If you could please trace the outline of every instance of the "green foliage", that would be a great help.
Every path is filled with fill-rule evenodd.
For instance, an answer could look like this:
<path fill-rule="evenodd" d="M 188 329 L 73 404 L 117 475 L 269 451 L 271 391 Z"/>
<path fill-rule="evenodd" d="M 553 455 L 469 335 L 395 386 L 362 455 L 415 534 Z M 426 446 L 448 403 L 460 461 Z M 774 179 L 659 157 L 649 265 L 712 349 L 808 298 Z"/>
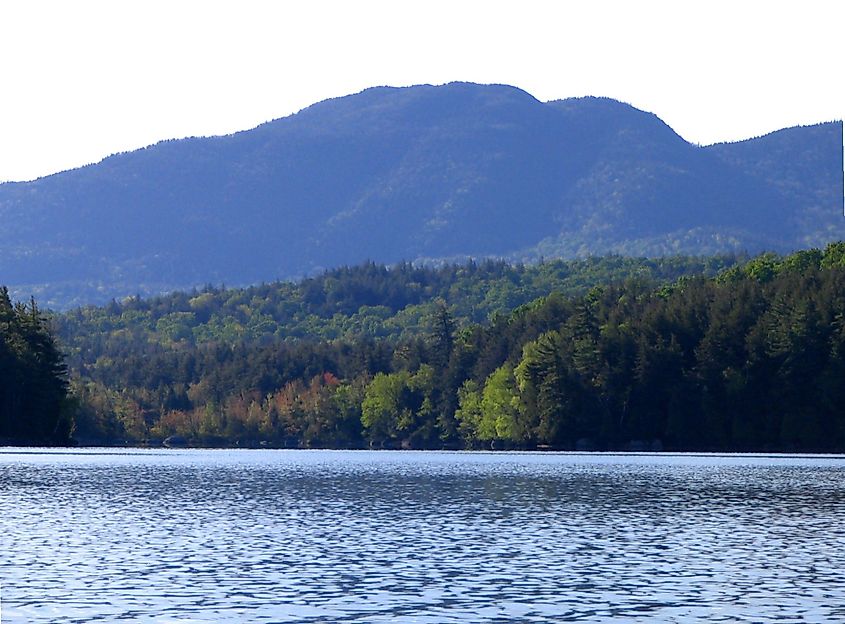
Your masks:
<path fill-rule="evenodd" d="M 406 370 L 391 374 L 378 373 L 367 388 L 362 406 L 362 413 L 361 420 L 371 440 L 381 444 L 397 438 L 401 429 L 407 429 L 413 421 L 413 415 L 410 404 L 410 382 L 411 376 Z"/>
<path fill-rule="evenodd" d="M 487 379 L 482 393 L 481 406 L 481 420 L 478 427 L 478 437 L 483 440 L 501 440 L 517 443 L 523 442 L 527 438 L 528 432 L 520 418 L 519 409 L 519 397 L 513 373 L 513 368 L 510 364 L 506 363 L 494 371 Z"/>
<path fill-rule="evenodd" d="M 80 438 L 110 441 L 154 441 L 177 433 L 197 443 L 412 448 L 512 446 L 557 448 L 727 450 L 845 450 L 845 267 L 840 244 L 783 257 L 765 255 L 723 271 L 715 278 L 694 277 L 686 268 L 719 265 L 715 262 L 668 258 L 660 265 L 612 258 L 576 264 L 558 263 L 518 268 L 497 264 L 421 269 L 405 265 L 389 270 L 370 265 L 290 285 L 202 293 L 78 310 L 56 320 L 65 329 L 91 327 L 90 333 L 70 334 L 75 391 L 80 402 L 77 430 Z M 557 282 L 568 293 L 548 292 L 509 311 L 483 307 L 492 287 L 500 293 L 536 292 L 551 274 L 569 281 L 586 269 L 594 283 Z M 351 288 L 343 276 L 370 284 Z M 249 329 L 269 320 L 275 329 Z M 199 341 L 200 330 L 211 337 Z"/>
<path fill-rule="evenodd" d="M 654 260 L 613 257 L 575 261 L 555 261 L 533 266 L 512 266 L 503 262 L 444 266 L 438 269 L 401 264 L 389 269 L 373 263 L 335 270 L 296 284 L 282 282 L 235 290 L 209 288 L 202 292 L 180 293 L 148 299 L 131 298 L 102 307 L 83 307 L 55 317 L 59 336 L 73 354 L 89 352 L 94 341 L 135 342 L 135 348 L 146 343 L 199 345 L 209 343 L 259 343 L 276 340 L 354 340 L 361 336 L 399 340 L 423 334 L 440 343 L 444 355 L 451 347 L 450 332 L 470 324 L 484 322 L 496 314 L 508 314 L 513 309 L 554 291 L 578 296 L 595 285 L 637 277 L 647 281 L 672 282 L 682 275 L 701 273 L 710 275 L 738 261 L 734 256 L 715 258 L 674 257 Z M 72 360 L 71 365 L 77 367 L 80 360 Z"/>
<path fill-rule="evenodd" d="M 399 441 L 402 445 L 411 446 L 416 442 L 428 442 L 432 437 L 434 426 L 434 409 L 432 399 L 434 387 L 434 369 L 428 365 L 422 365 L 414 374 L 404 371 L 388 374 L 378 373 L 366 389 L 361 412 L 361 421 L 371 443 L 383 446 L 393 444 Z"/>
<path fill-rule="evenodd" d="M 52 335 L 34 300 L 28 305 L 12 304 L 6 287 L 0 287 L 0 439 L 20 443 L 67 444 L 72 428 L 72 419 L 67 394 L 66 368 Z"/>
<path fill-rule="evenodd" d="M 828 244 L 823 253 L 820 265 L 821 268 L 845 267 L 845 242 L 841 241 Z"/>
<path fill-rule="evenodd" d="M 780 259 L 776 254 L 768 253 L 759 256 L 748 262 L 744 267 L 744 271 L 745 275 L 760 282 L 767 282 L 774 278 L 778 273 L 781 267 L 781 263 Z"/>
<path fill-rule="evenodd" d="M 481 430 L 483 414 L 481 394 L 478 383 L 470 379 L 465 381 L 458 391 L 458 398 L 459 406 L 455 413 L 455 417 L 459 424 L 459 430 L 461 437 L 466 444 L 479 440 L 492 440 L 495 436 L 495 430 L 485 426 L 485 430 Z"/>

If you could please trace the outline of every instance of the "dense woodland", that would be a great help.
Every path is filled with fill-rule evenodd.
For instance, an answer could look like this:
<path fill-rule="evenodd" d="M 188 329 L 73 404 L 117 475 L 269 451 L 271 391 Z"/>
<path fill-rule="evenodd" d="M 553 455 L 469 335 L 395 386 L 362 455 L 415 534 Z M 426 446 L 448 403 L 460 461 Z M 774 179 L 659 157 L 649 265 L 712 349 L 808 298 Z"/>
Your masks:
<path fill-rule="evenodd" d="M 370 264 L 337 270 L 299 283 L 282 283 L 232 290 L 217 288 L 79 309 L 52 318 L 53 334 L 35 302 L 13 305 L 5 288 L 0 291 L 0 440 L 62 444 L 72 435 L 81 443 L 156 444 L 173 435 L 195 444 L 294 447 L 632 449 L 842 451 L 845 444 L 845 242 L 781 257 L 639 260 L 615 257 L 576 262 L 551 262 L 529 267 L 493 262 L 432 268 Z"/>
<path fill-rule="evenodd" d="M 156 443 L 175 434 L 195 444 L 263 445 L 277 447 L 656 449 L 721 450 L 845 450 L 845 243 L 786 256 L 764 255 L 737 264 L 733 258 L 642 261 L 618 258 L 520 268 L 498 263 L 432 268 L 368 265 L 335 271 L 297 284 L 272 284 L 244 290 L 214 289 L 77 310 L 55 318 L 56 329 L 67 347 L 78 411 L 75 434 L 79 442 Z"/>
<path fill-rule="evenodd" d="M 72 368 L 102 366 L 107 359 L 126 355 L 125 348 L 139 353 L 157 347 L 184 350 L 188 345 L 269 343 L 280 341 L 354 341 L 362 337 L 399 341 L 428 332 L 438 302 L 445 302 L 458 326 L 487 323 L 493 316 L 510 313 L 517 307 L 555 291 L 568 296 L 583 294 L 593 286 L 635 278 L 656 283 L 672 282 L 684 275 L 712 275 L 745 259 L 732 255 L 709 257 L 672 257 L 653 259 L 612 256 L 570 261 L 555 260 L 534 265 L 513 265 L 500 261 L 447 265 L 437 268 L 404 263 L 391 267 L 373 263 L 336 269 L 298 282 L 279 282 L 242 289 L 207 287 L 201 291 L 183 292 L 147 299 L 135 297 L 101 307 L 86 306 L 55 317 L 57 331 L 70 355 Z"/>
<path fill-rule="evenodd" d="M 65 365 L 46 321 L 33 299 L 29 305 L 12 303 L 7 289 L 3 286 L 0 290 L 0 442 L 64 444 L 68 442 L 72 426 L 72 414 L 67 397 L 67 382 Z"/>

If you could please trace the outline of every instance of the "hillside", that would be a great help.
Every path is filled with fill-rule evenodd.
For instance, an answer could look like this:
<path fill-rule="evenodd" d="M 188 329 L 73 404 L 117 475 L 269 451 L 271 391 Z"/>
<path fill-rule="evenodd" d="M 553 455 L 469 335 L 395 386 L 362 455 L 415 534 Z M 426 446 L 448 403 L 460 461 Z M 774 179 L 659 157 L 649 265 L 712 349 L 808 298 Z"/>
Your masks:
<path fill-rule="evenodd" d="M 102 370 L 104 365 L 119 364 L 126 358 L 164 349 L 182 350 L 206 344 L 273 344 L 279 342 L 385 339 L 392 342 L 418 337 L 430 332 L 430 318 L 442 305 L 447 307 L 457 328 L 491 320 L 554 291 L 567 296 L 582 295 L 595 286 L 632 280 L 663 285 L 685 276 L 702 275 L 711 276 L 744 260 L 733 256 L 644 258 L 608 257 L 569 261 L 557 260 L 517 266 L 491 261 L 433 268 L 402 264 L 391 267 L 371 263 L 338 269 L 296 282 L 278 282 L 243 288 L 206 288 L 201 291 L 177 292 L 150 298 L 131 298 L 101 306 L 88 306 L 53 315 L 53 324 L 69 356 L 72 369 Z"/>
<path fill-rule="evenodd" d="M 6 231 L 0 246 L 0 276 L 17 298 L 33 293 L 46 305 L 55 307 L 212 284 L 244 285 L 305 275 L 348 264 L 489 257 L 531 261 L 543 257 L 574 257 L 611 252 L 633 255 L 773 250 L 783 251 L 845 238 L 842 210 L 842 122 L 790 129 L 742 143 L 704 147 L 689 144 L 653 115 L 609 99 L 583 98 L 544 103 L 513 87 L 456 83 L 438 87 L 378 88 L 316 104 L 296 114 L 235 135 L 164 142 L 142 150 L 112 156 L 97 164 L 29 182 L 0 185 L 0 212 Z"/>

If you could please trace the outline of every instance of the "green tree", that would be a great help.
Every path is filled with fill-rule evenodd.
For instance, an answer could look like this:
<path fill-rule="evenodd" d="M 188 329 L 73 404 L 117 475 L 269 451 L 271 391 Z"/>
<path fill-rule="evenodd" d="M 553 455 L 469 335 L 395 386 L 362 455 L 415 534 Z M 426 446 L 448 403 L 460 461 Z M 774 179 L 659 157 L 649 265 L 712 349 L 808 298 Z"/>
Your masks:
<path fill-rule="evenodd" d="M 409 406 L 407 397 L 408 387 L 411 376 L 406 370 L 395 373 L 379 373 L 375 376 L 367 387 L 362 405 L 361 421 L 372 446 L 382 446 L 391 441 L 396 440 L 399 436 L 401 428 L 411 422 L 413 417 Z"/>
<path fill-rule="evenodd" d="M 482 417 L 478 427 L 478 437 L 483 440 L 502 440 L 513 443 L 522 443 L 528 440 L 530 434 L 520 416 L 519 407 L 519 394 L 513 372 L 513 368 L 510 364 L 506 363 L 492 373 L 487 379 L 482 393 L 481 406 Z"/>
<path fill-rule="evenodd" d="M 458 400 L 459 406 L 455 413 L 455 417 L 459 425 L 459 433 L 466 444 L 470 446 L 484 439 L 490 440 L 495 437 L 495 431 L 485 431 L 490 437 L 482 435 L 481 426 L 483 417 L 482 398 L 478 385 L 474 380 L 469 379 L 458 389 Z"/>
<path fill-rule="evenodd" d="M 0 290 L 0 437 L 29 442 L 63 444 L 69 440 L 73 425 L 68 398 L 68 385 L 65 363 L 45 320 L 33 298 L 28 306 L 20 303 L 12 305 L 7 289 L 3 286 Z"/>

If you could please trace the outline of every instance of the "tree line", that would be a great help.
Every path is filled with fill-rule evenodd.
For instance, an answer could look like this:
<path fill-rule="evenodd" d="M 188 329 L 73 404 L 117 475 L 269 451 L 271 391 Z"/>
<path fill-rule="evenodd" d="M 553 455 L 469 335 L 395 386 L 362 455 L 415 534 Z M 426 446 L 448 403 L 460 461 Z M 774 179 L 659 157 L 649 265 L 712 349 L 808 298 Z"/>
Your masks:
<path fill-rule="evenodd" d="M 56 331 L 68 352 L 72 369 L 127 346 L 137 350 L 152 342 L 171 349 L 213 343 L 246 344 L 304 340 L 356 340 L 362 336 L 396 341 L 426 332 L 436 301 L 444 300 L 459 324 L 486 323 L 493 314 L 507 314 L 516 307 L 553 291 L 571 295 L 582 294 L 595 284 L 619 281 L 635 276 L 660 282 L 673 281 L 683 275 L 699 274 L 712 275 L 743 260 L 733 255 L 698 258 L 682 256 L 653 259 L 613 256 L 566 261 L 556 260 L 533 265 L 516 265 L 491 260 L 433 267 L 404 263 L 391 267 L 373 263 L 335 269 L 297 282 L 279 282 L 244 288 L 207 287 L 189 292 L 178 292 L 151 298 L 132 297 L 103 306 L 84 306 L 55 317 Z"/>
<path fill-rule="evenodd" d="M 176 434 L 199 444 L 235 444 L 298 447 L 645 449 L 712 450 L 842 450 L 845 446 L 845 294 L 845 243 L 783 257 L 767 254 L 738 264 L 728 263 L 714 278 L 687 274 L 672 280 L 656 280 L 646 272 L 630 271 L 621 279 L 596 280 L 577 294 L 554 292 L 477 323 L 461 309 L 462 292 L 475 301 L 483 300 L 483 281 L 475 282 L 457 267 L 448 268 L 462 285 L 445 299 L 443 289 L 431 288 L 426 299 L 398 298 L 385 306 L 413 325 L 413 330 L 388 334 L 364 329 L 329 339 L 275 334 L 286 318 L 280 311 L 274 331 L 241 339 L 205 338 L 164 339 L 154 329 L 152 309 L 161 308 L 158 320 L 174 313 L 166 302 L 199 298 L 214 302 L 261 291 L 208 291 L 145 302 L 134 300 L 104 308 L 71 312 L 58 326 L 81 328 L 88 317 L 109 328 L 70 336 L 74 392 L 79 405 L 75 433 L 81 441 L 152 443 Z M 332 324 L 382 302 L 370 289 L 350 285 L 368 275 L 377 283 L 405 284 L 393 293 L 424 289 L 424 279 L 408 266 L 405 281 L 374 265 L 347 270 L 350 283 L 336 273 L 291 287 L 300 299 L 287 310 L 310 305 L 313 315 Z M 519 290 L 525 275 L 501 266 L 502 277 Z M 423 319 L 402 312 L 421 303 L 427 308 Z"/>

